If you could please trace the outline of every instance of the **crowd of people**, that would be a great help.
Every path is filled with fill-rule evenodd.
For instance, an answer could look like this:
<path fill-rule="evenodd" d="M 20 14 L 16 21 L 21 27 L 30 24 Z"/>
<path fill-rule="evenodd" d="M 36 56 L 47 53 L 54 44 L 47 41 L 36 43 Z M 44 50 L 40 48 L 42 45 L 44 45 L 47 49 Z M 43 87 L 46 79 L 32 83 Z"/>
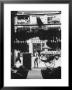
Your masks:
<path fill-rule="evenodd" d="M 36 57 L 34 61 L 34 68 L 38 68 L 39 66 L 39 61 L 44 63 L 46 67 L 51 68 L 56 68 L 60 66 L 61 66 L 61 57 L 58 53 L 58 55 L 51 55 L 41 54 L 36 51 L 35 56 Z"/>

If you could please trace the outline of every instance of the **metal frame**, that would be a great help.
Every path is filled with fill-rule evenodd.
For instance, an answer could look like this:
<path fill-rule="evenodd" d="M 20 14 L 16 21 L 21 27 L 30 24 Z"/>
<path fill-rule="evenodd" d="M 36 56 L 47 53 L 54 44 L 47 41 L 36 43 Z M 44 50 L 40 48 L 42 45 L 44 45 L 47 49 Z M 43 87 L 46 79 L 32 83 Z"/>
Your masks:
<path fill-rule="evenodd" d="M 59 3 L 64 4 L 65 3 L 69 3 L 69 43 L 71 43 L 70 40 L 71 42 L 71 34 L 72 24 L 71 26 L 72 20 L 72 16 L 71 18 L 72 14 L 72 1 L 68 0 L 0 0 L 0 88 L 1 88 L 5 89 L 5 86 L 4 88 L 3 81 L 4 83 L 3 79 L 4 81 L 3 75 L 4 77 L 4 71 L 3 73 L 4 69 L 3 71 L 4 67 L 4 64 L 3 66 L 4 60 L 4 46 L 3 48 L 4 44 L 4 33 L 3 35 L 4 31 L 4 28 L 3 30 L 4 26 L 3 23 L 4 25 L 3 20 L 4 19 L 3 17 L 4 13 L 3 15 L 4 11 L 3 13 L 3 7 L 4 3 L 15 3 L 13 4 L 17 3 L 15 4 L 20 3 L 30 3 L 28 4 L 33 3 L 38 3 L 36 4 L 43 3 L 49 3 L 53 4 L 51 3 L 55 4 Z M 15 88 L 13 88 L 6 88 L 6 89 L 7 90 L 7 89 L 11 90 Z M 23 88 L 16 88 L 17 89 L 25 89 Z M 70 44 L 68 45 L 71 46 Z"/>

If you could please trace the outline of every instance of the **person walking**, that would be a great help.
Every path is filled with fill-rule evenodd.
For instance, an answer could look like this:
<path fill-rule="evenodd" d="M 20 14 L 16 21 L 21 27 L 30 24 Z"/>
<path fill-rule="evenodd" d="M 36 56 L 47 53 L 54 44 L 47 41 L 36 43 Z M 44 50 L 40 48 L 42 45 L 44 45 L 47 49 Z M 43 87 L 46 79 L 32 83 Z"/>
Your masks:
<path fill-rule="evenodd" d="M 38 57 L 38 52 L 36 52 L 35 55 L 36 57 L 34 61 L 34 66 L 35 68 L 38 67 L 38 61 L 39 55 Z"/>

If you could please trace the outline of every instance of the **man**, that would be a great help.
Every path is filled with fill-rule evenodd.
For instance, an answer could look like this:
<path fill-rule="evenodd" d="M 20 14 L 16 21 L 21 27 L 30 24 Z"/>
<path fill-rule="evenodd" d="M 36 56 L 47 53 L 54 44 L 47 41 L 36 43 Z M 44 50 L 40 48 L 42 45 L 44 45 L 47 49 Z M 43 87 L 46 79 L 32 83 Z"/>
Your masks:
<path fill-rule="evenodd" d="M 38 52 L 36 52 L 35 55 L 36 57 L 34 61 L 34 67 L 38 67 L 38 58 L 39 60 Z"/>
<path fill-rule="evenodd" d="M 20 53 L 18 53 L 18 57 L 16 59 L 16 63 L 18 60 L 21 64 L 20 56 Z"/>
<path fill-rule="evenodd" d="M 21 65 L 20 53 L 18 53 L 18 58 L 17 56 L 15 65 L 18 69 Z"/>

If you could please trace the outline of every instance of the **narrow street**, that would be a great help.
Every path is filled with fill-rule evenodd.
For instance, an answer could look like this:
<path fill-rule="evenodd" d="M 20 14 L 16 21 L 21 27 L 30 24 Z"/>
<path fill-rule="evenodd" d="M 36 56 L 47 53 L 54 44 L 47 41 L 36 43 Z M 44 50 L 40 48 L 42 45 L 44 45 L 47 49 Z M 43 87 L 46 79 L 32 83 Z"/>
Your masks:
<path fill-rule="evenodd" d="M 31 70 L 28 72 L 27 79 L 43 79 L 41 72 L 41 69 L 34 69 L 32 70 Z"/>

